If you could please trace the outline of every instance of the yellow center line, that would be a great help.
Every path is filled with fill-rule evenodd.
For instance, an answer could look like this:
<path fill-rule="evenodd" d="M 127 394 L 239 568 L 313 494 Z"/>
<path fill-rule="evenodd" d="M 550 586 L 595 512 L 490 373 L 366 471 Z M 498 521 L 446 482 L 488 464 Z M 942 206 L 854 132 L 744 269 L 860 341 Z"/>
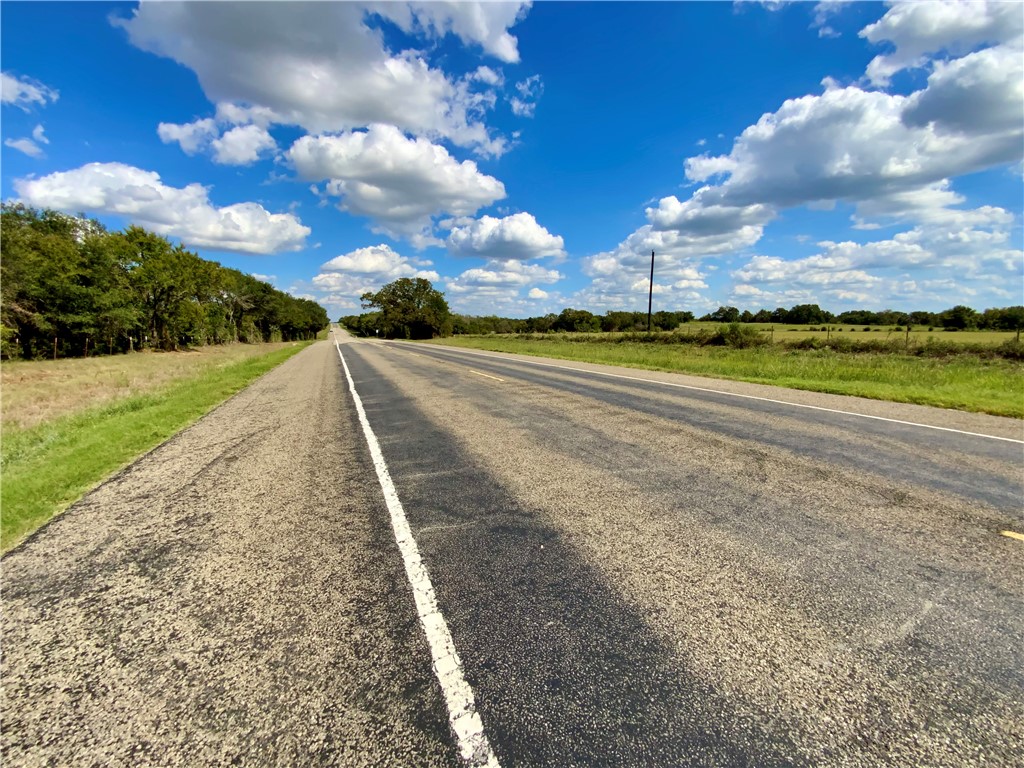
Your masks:
<path fill-rule="evenodd" d="M 1000 535 L 1005 537 L 1019 540 L 1024 542 L 1024 534 L 1017 532 L 1008 530 L 1000 531 Z"/>
<path fill-rule="evenodd" d="M 505 382 L 505 380 L 501 378 L 484 373 L 471 369 L 470 368 L 469 372 L 478 375 L 491 379 L 501 382 Z"/>

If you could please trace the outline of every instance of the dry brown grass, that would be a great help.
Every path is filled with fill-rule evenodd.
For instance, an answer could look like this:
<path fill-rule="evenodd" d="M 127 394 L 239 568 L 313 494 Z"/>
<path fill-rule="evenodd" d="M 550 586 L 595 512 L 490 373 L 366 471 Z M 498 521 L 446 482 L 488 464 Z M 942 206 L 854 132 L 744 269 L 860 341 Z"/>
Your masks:
<path fill-rule="evenodd" d="M 8 361 L 0 365 L 0 424 L 4 428 L 27 428 L 93 407 L 143 393 L 152 392 L 178 381 L 199 375 L 205 371 L 262 355 L 292 343 L 240 344 L 199 348 L 194 350 L 175 352 L 142 352 L 134 354 L 44 361 Z"/>

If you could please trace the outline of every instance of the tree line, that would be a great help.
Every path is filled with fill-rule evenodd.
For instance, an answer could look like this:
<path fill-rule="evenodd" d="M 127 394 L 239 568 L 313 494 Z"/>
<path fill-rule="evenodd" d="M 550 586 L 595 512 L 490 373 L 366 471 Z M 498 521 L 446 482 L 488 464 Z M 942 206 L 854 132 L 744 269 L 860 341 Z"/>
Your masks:
<path fill-rule="evenodd" d="M 761 310 L 755 313 L 727 306 L 699 317 L 688 311 L 660 311 L 652 314 L 651 330 L 670 331 L 692 321 L 731 323 L 773 323 L 795 325 L 842 325 L 904 327 L 909 325 L 950 330 L 1024 330 L 1024 306 L 986 309 L 982 312 L 961 305 L 938 313 L 919 311 L 914 312 L 855 310 L 834 314 L 814 304 L 804 304 L 789 309 Z M 421 329 L 415 333 L 396 319 L 405 311 L 393 306 L 386 320 L 380 311 L 344 317 L 339 321 L 358 335 L 410 338 L 467 334 L 475 335 L 492 334 L 567 332 L 645 332 L 647 328 L 647 313 L 638 311 L 611 311 L 598 315 L 582 309 L 568 308 L 541 316 L 522 318 L 452 314 L 432 324 L 421 319 Z"/>
<path fill-rule="evenodd" d="M 722 306 L 715 311 L 701 317 L 701 321 L 732 323 L 769 323 L 809 325 L 828 324 L 890 326 L 925 326 L 950 330 L 1016 330 L 1024 328 L 1024 306 L 1015 306 L 1003 308 L 990 308 L 980 312 L 968 306 L 958 305 L 940 312 L 916 311 L 904 312 L 887 309 L 882 311 L 852 310 L 836 314 L 822 309 L 816 304 L 801 304 L 790 309 L 780 308 L 771 311 L 762 309 L 756 313 L 730 306 Z"/>
<path fill-rule="evenodd" d="M 401 278 L 385 286 L 377 293 L 369 292 L 362 296 L 362 308 L 375 311 L 341 317 L 338 322 L 358 335 L 417 339 L 464 334 L 561 332 L 638 331 L 647 329 L 647 315 L 640 312 L 609 312 L 604 316 L 597 316 L 586 310 L 567 308 L 560 313 L 522 319 L 493 316 L 480 317 L 451 313 L 443 294 L 435 289 L 429 281 L 421 278 Z M 660 311 L 652 315 L 652 330 L 673 330 L 681 324 L 695 319 L 693 313 Z"/>
<path fill-rule="evenodd" d="M 5 202 L 0 213 L 0 349 L 4 357 L 49 358 L 119 353 L 145 348 L 172 350 L 193 346 L 237 342 L 293 341 L 312 338 L 330 322 L 325 310 L 313 300 L 295 298 L 243 272 L 221 266 L 140 227 L 131 226 L 123 231 L 108 231 L 99 221 Z"/>
<path fill-rule="evenodd" d="M 361 297 L 362 308 L 375 311 L 341 317 L 339 322 L 357 335 L 415 339 L 464 334 L 492 334 L 567 332 L 584 333 L 617 332 L 645 332 L 648 326 L 646 312 L 612 310 L 600 316 L 583 309 L 565 308 L 560 313 L 524 318 L 452 314 L 444 297 L 427 279 L 401 278 Z M 801 304 L 791 308 L 763 309 L 755 313 L 725 305 L 697 319 L 690 311 L 661 311 L 651 314 L 651 330 L 672 331 L 684 324 L 696 320 L 729 324 L 748 323 L 773 323 L 797 325 L 827 325 L 834 324 L 895 327 L 924 326 L 949 330 L 1024 330 L 1024 306 L 985 309 L 982 313 L 962 304 L 940 312 L 916 311 L 912 312 L 857 310 L 834 314 L 815 304 Z"/>

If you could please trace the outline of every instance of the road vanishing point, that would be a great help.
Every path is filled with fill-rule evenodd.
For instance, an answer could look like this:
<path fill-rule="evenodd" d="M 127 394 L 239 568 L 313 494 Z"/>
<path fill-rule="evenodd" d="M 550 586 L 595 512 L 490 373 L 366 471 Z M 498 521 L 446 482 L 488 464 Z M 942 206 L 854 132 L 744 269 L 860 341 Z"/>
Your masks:
<path fill-rule="evenodd" d="M 2 764 L 6 766 L 1020 766 L 1024 740 L 1024 428 L 1017 420 L 678 375 L 407 343 L 354 339 L 337 329 L 330 341 L 315 343 L 96 489 L 2 559 Z"/>

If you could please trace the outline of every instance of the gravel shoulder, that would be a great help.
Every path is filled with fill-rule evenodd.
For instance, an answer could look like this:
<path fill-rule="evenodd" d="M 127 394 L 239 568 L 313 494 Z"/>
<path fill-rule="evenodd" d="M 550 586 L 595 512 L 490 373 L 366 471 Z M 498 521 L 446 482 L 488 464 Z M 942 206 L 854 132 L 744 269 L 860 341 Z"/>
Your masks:
<path fill-rule="evenodd" d="M 2 763 L 8 766 L 48 765 L 458 765 L 445 710 L 381 498 L 354 413 L 345 391 L 334 347 L 326 342 L 311 346 L 106 483 L 3 558 Z"/>

